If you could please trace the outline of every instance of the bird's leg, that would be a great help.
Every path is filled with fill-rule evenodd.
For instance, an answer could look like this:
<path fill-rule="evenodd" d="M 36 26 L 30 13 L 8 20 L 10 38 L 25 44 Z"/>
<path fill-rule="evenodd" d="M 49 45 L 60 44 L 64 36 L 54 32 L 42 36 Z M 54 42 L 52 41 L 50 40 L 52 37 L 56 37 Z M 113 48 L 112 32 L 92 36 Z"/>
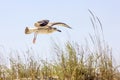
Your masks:
<path fill-rule="evenodd" d="M 37 35 L 37 33 L 34 33 L 33 43 L 37 42 L 36 41 Z"/>

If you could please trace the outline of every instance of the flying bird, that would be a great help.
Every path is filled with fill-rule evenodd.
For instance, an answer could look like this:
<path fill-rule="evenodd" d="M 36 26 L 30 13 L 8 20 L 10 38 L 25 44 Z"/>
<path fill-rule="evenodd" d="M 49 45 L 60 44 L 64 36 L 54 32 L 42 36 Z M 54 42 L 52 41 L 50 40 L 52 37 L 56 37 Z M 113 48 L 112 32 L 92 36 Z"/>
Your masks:
<path fill-rule="evenodd" d="M 40 20 L 42 21 L 38 21 L 35 23 L 34 24 L 35 27 L 31 28 L 26 27 L 25 30 L 25 34 L 29 34 L 34 33 L 33 43 L 35 43 L 36 39 L 38 34 L 47 34 L 52 33 L 56 31 L 60 32 L 62 31 L 52 26 L 58 25 L 56 26 L 62 26 L 68 28 L 72 29 L 71 28 L 71 27 L 65 23 L 59 22 L 49 22 L 49 20 Z"/>

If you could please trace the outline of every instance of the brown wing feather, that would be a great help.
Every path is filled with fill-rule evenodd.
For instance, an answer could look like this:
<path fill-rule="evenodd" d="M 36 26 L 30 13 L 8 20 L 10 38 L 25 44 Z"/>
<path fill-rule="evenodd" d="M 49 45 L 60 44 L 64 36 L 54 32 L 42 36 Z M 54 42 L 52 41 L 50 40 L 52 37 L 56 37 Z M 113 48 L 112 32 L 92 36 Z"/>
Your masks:
<path fill-rule="evenodd" d="M 53 22 L 55 23 L 51 23 L 51 27 L 52 26 L 56 25 L 65 27 L 70 28 L 72 28 L 70 26 L 64 23 L 60 22 Z"/>
<path fill-rule="evenodd" d="M 40 20 L 42 21 L 38 21 L 33 25 L 36 27 L 45 27 L 49 22 L 49 20 Z"/>

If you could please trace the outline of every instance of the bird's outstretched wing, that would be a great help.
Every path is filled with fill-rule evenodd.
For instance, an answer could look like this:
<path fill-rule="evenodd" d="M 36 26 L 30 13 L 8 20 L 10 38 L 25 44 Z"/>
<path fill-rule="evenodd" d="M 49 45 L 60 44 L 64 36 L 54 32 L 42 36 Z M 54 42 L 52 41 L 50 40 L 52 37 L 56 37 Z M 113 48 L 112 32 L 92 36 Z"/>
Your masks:
<path fill-rule="evenodd" d="M 42 27 L 46 26 L 49 22 L 49 20 L 40 20 L 42 21 L 39 21 L 33 25 L 36 27 Z"/>
<path fill-rule="evenodd" d="M 71 27 L 65 23 L 59 22 L 55 22 L 53 23 L 49 23 L 51 27 L 52 26 L 56 25 L 66 27 L 71 29 Z"/>

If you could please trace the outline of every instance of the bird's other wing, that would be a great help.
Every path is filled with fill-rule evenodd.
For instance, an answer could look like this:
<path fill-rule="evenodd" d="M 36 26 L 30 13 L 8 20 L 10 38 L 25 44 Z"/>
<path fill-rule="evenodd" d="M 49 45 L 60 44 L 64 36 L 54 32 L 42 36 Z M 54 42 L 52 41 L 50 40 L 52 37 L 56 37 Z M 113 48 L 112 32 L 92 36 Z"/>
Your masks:
<path fill-rule="evenodd" d="M 46 26 L 49 22 L 49 20 L 41 20 L 43 21 L 39 21 L 37 22 L 41 25 L 39 26 Z"/>
<path fill-rule="evenodd" d="M 52 26 L 56 25 L 66 27 L 71 29 L 71 27 L 65 23 L 59 22 L 55 22 L 53 23 L 49 23 L 51 27 Z"/>
<path fill-rule="evenodd" d="M 49 22 L 49 20 L 42 20 L 40 21 L 36 21 L 38 22 L 33 25 L 36 27 L 42 27 L 46 26 Z"/>

